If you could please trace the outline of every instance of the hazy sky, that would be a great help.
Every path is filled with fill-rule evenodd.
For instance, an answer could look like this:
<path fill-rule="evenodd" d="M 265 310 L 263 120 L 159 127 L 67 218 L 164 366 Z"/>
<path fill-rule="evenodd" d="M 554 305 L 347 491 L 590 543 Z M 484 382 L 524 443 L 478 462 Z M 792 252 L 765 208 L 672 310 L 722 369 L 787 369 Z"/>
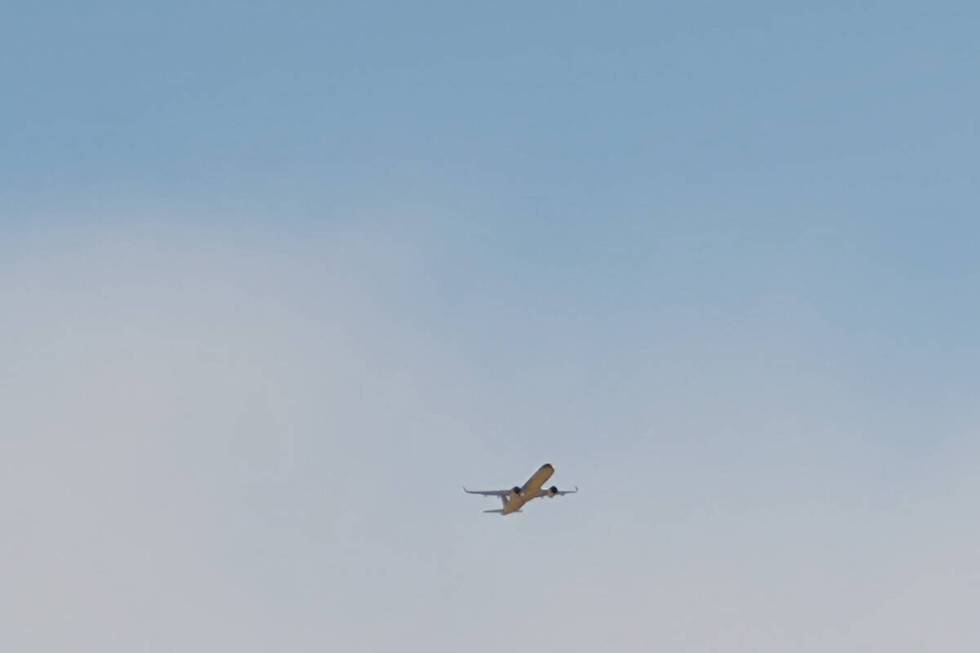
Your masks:
<path fill-rule="evenodd" d="M 0 650 L 22 652 L 374 652 L 629 651 L 771 653 L 975 651 L 980 647 L 980 380 L 980 12 L 974 3 L 826 2 L 790 9 L 785 2 L 709 3 L 218 2 L 7 2 L 0 18 Z M 495 502 L 461 494 L 460 485 L 509 488 L 546 461 L 556 465 L 559 486 L 582 486 L 578 496 L 536 502 L 512 518 L 483 515 Z"/>

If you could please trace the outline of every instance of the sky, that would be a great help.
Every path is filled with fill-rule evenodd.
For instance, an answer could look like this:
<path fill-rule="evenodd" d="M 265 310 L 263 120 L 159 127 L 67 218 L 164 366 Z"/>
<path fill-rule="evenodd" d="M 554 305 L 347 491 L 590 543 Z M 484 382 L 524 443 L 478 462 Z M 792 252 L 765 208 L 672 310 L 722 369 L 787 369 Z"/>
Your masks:
<path fill-rule="evenodd" d="M 529 3 L 133 2 L 0 4 L 0 649 L 23 652 L 493 651 L 850 652 L 975 651 L 980 644 L 980 578 L 978 365 L 980 361 L 979 9 L 972 3 L 850 2 Z M 506 489 L 549 461 L 559 487 L 580 486 L 579 495 L 536 501 L 513 517 L 483 515 L 495 502 L 462 494 L 460 486 Z"/>

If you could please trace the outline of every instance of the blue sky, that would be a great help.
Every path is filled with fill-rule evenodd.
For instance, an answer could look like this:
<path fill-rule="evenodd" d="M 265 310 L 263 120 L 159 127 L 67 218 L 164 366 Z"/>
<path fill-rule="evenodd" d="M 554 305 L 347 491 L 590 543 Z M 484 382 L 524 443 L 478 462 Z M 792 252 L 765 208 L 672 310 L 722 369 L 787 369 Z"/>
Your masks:
<path fill-rule="evenodd" d="M 968 3 L 827 3 L 809 8 L 776 3 L 592 4 L 217 3 L 40 3 L 0 8 L 0 468 L 0 572 L 0 648 L 23 651 L 497 650 L 754 651 L 976 650 L 979 533 L 975 521 L 980 294 L 978 10 Z M 459 485 L 513 486 L 546 461 L 556 465 L 559 485 L 581 485 L 582 493 L 502 521 L 479 513 L 492 506 L 458 492 Z"/>

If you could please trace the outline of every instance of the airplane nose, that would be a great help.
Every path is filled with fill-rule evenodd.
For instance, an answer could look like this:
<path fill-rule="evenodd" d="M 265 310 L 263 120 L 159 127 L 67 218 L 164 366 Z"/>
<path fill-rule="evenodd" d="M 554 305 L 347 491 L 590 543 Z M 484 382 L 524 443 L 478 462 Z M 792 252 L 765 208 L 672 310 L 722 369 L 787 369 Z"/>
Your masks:
<path fill-rule="evenodd" d="M 552 470 L 554 469 L 552 465 L 549 463 L 547 463 L 542 466 L 542 469 L 547 469 Z"/>

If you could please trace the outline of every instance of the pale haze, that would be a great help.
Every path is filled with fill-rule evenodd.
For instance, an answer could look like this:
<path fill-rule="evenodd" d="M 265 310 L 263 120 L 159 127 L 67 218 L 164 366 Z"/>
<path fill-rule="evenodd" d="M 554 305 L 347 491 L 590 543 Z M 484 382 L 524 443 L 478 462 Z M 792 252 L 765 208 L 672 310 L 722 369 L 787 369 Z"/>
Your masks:
<path fill-rule="evenodd" d="M 974 652 L 980 647 L 980 380 L 980 75 L 980 11 L 971 3 L 510 3 L 233 3 L 7 3 L 0 11 L 0 648 L 17 653 L 502 651 L 736 653 Z M 544 462 L 556 466 L 555 483 L 581 493 L 533 502 L 518 516 L 485 515 L 500 503 L 461 492 L 518 485 Z"/>

